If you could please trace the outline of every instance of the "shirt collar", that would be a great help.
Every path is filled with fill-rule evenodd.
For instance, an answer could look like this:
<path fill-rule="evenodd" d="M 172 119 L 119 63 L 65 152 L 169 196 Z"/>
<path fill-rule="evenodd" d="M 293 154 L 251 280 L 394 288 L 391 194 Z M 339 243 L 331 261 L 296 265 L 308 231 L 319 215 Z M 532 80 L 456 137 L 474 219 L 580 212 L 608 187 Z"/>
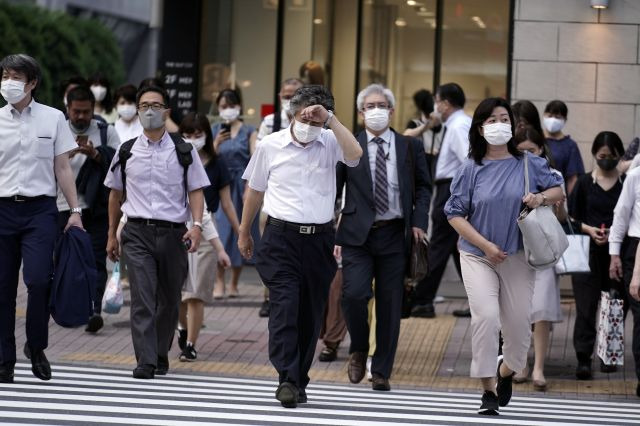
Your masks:
<path fill-rule="evenodd" d="M 388 128 L 382 134 L 378 136 L 378 137 L 382 138 L 385 142 L 390 143 L 391 139 L 391 130 L 392 129 Z M 366 130 L 367 138 L 368 143 L 373 143 L 373 140 L 376 136 L 368 130 Z"/>
<path fill-rule="evenodd" d="M 327 130 L 322 129 L 320 134 L 317 139 L 304 146 L 298 142 L 293 139 L 292 132 L 292 127 L 295 123 L 295 119 L 292 119 L 286 132 L 283 132 L 284 136 L 281 140 L 281 148 L 285 148 L 287 145 L 291 144 L 300 148 L 305 148 L 309 146 L 314 143 L 319 142 L 324 146 L 325 145 L 324 134 Z"/>
<path fill-rule="evenodd" d="M 27 105 L 23 111 L 32 116 L 33 116 L 33 109 L 38 105 L 35 101 L 33 97 L 32 96 L 31 102 Z M 8 108 L 9 115 L 13 117 L 14 113 L 18 115 L 19 116 L 20 114 L 16 108 L 11 104 L 7 104 L 5 108 Z"/>
<path fill-rule="evenodd" d="M 158 147 L 164 147 L 167 143 L 171 139 L 168 132 L 165 129 L 164 133 L 159 143 Z M 140 141 L 142 141 L 145 147 L 149 147 L 149 146 L 154 144 L 143 132 L 140 136 Z"/>
<path fill-rule="evenodd" d="M 463 108 L 459 109 L 450 115 L 448 119 L 446 120 L 444 124 L 445 126 L 449 126 L 454 120 L 462 114 L 463 115 L 465 114 Z"/>

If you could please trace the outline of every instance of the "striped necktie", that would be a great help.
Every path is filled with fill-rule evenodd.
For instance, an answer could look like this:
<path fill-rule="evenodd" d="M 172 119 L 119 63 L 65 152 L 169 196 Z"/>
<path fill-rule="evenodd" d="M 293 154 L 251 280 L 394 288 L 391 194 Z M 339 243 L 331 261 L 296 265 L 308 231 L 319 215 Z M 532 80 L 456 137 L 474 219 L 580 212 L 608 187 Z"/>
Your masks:
<path fill-rule="evenodd" d="M 382 138 L 376 137 L 373 140 L 377 145 L 375 168 L 374 191 L 374 197 L 376 214 L 382 215 L 388 211 L 389 206 L 388 193 L 388 189 L 386 157 L 383 146 L 385 142 Z"/>

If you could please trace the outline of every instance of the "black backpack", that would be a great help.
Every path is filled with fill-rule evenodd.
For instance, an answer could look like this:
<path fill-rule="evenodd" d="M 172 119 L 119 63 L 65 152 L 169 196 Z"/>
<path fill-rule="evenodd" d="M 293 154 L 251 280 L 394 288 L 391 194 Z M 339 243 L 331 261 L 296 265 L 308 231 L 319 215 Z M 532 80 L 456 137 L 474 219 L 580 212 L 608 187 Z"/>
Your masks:
<path fill-rule="evenodd" d="M 183 175 L 183 179 L 185 194 L 185 205 L 187 205 L 188 195 L 188 189 L 187 174 L 189 166 L 192 164 L 193 160 L 191 152 L 193 148 L 192 144 L 188 143 L 182 139 L 181 135 L 174 133 L 170 133 L 170 136 L 175 146 L 177 158 L 184 171 Z M 128 159 L 132 156 L 131 151 L 134 144 L 138 138 L 137 137 L 122 143 L 118 151 L 118 161 L 112 166 L 111 171 L 114 172 L 117 167 L 120 166 L 123 189 L 121 204 L 126 201 L 126 174 L 125 170 Z"/>

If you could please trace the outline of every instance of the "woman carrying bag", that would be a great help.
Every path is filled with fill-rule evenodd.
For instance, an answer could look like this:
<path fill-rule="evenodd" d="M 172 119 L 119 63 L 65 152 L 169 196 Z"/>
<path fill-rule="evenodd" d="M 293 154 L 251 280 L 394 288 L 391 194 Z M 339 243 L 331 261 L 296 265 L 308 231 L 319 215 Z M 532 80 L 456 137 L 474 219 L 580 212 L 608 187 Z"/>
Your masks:
<path fill-rule="evenodd" d="M 622 141 L 616 133 L 605 130 L 596 136 L 591 149 L 595 164 L 593 171 L 580 176 L 569 199 L 569 215 L 578 222 L 577 230 L 589 235 L 591 239 L 589 258 L 590 274 L 572 275 L 572 283 L 576 306 L 576 314 L 573 341 L 578 363 L 575 376 L 581 380 L 592 379 L 591 364 L 593 350 L 596 338 L 596 320 L 601 293 L 615 288 L 621 295 L 625 294 L 620 282 L 610 279 L 609 274 L 610 257 L 608 243 L 608 230 L 613 223 L 614 210 L 622 189 L 623 178 L 616 167 L 624 153 Z M 608 366 L 601 363 L 600 370 L 606 373 L 615 371 L 616 366 Z"/>
<path fill-rule="evenodd" d="M 522 239 L 517 222 L 523 203 L 532 209 L 545 205 L 550 205 L 562 200 L 562 178 L 550 170 L 545 159 L 518 151 L 512 139 L 514 121 L 510 105 L 502 98 L 487 98 L 475 110 L 469 134 L 470 155 L 453 180 L 451 187 L 451 196 L 445 206 L 445 213 L 451 225 L 461 236 L 459 243 L 463 280 L 469 300 L 472 318 L 472 360 L 470 375 L 481 380 L 484 392 L 478 414 L 497 415 L 500 406 L 506 406 L 511 398 L 513 373 L 525 368 L 531 333 L 530 316 L 535 276 L 534 270 L 529 267 L 524 255 Z M 495 365 L 498 354 L 498 336 L 501 329 L 504 337 L 503 356 L 496 375 Z M 524 194 L 525 155 L 528 162 L 529 176 L 529 194 Z"/>

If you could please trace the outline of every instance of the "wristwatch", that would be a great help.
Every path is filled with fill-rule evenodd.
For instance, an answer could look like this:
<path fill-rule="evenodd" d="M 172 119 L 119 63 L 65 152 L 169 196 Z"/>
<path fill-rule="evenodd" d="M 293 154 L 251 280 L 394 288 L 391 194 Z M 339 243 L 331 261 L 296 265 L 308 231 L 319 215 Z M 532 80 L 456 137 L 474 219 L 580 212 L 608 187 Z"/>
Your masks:
<path fill-rule="evenodd" d="M 70 209 L 70 214 L 78 213 L 81 217 L 82 215 L 82 209 L 79 207 L 75 207 Z"/>
<path fill-rule="evenodd" d="M 327 110 L 328 114 L 328 117 L 325 122 L 323 127 L 328 128 L 330 122 L 334 116 L 334 114 L 332 110 Z"/>
<path fill-rule="evenodd" d="M 193 222 L 193 226 L 200 228 L 201 233 L 203 230 L 203 226 L 201 222 L 195 221 Z"/>

